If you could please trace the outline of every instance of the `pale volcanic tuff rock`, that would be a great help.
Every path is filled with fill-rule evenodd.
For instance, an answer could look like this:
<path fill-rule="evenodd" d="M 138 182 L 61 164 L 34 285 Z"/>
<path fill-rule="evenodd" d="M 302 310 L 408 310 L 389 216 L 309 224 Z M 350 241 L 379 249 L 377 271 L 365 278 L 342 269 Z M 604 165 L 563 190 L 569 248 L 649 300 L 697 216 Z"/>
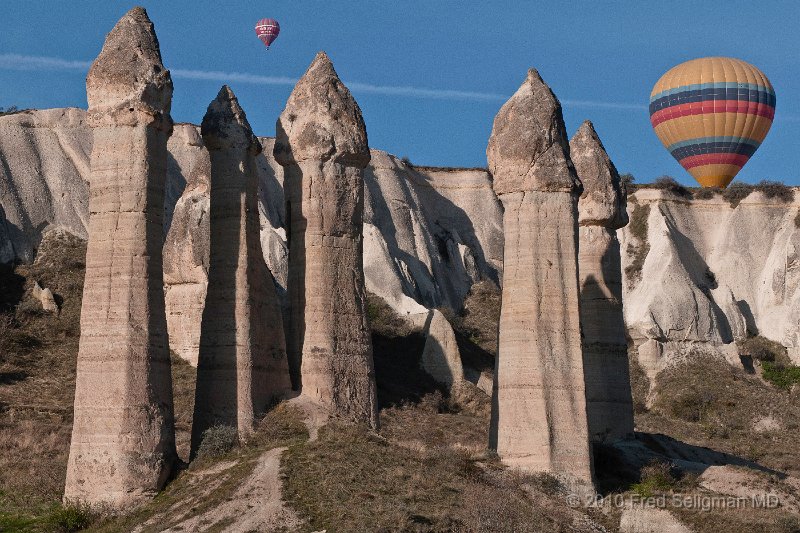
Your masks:
<path fill-rule="evenodd" d="M 160 490 L 170 475 L 177 458 L 174 437 L 171 377 L 164 301 L 161 246 L 164 189 L 167 163 L 167 140 L 173 129 L 169 113 L 173 86 L 168 71 L 163 67 L 153 26 L 143 8 L 133 8 L 115 25 L 87 76 L 88 119 L 93 135 L 86 272 L 81 319 L 81 334 L 77 368 L 73 431 L 67 470 L 65 500 L 120 508 L 135 504 Z"/>
<path fill-rule="evenodd" d="M 531 69 L 521 87 L 501 109 L 495 119 L 487 150 L 489 166 L 494 178 L 494 187 L 504 206 L 505 249 L 502 301 L 490 440 L 490 445 L 506 464 L 529 471 L 550 472 L 581 485 L 591 486 L 593 476 L 588 434 L 580 326 L 577 251 L 577 200 L 582 188 L 569 159 L 569 147 L 559 102 L 535 70 Z"/>
<path fill-rule="evenodd" d="M 196 453 L 206 429 L 219 425 L 235 426 L 243 440 L 252 433 L 257 418 L 266 411 L 269 404 L 291 390 L 289 378 L 282 318 L 272 277 L 264 261 L 261 248 L 258 206 L 258 181 L 255 158 L 262 150 L 233 92 L 225 85 L 209 106 L 201 127 L 204 143 L 210 154 L 211 193 L 210 206 L 210 256 L 207 293 L 202 319 L 192 434 L 192 453 Z"/>
<path fill-rule="evenodd" d="M 89 213 L 88 201 L 89 157 L 91 150 L 91 131 L 85 121 L 86 111 L 73 108 L 25 111 L 0 118 L 0 213 L 0 243 L 0 263 L 16 259 L 32 262 L 44 229 L 54 226 L 63 228 L 80 237 L 86 238 Z"/>
<path fill-rule="evenodd" d="M 492 190 L 490 174 L 486 170 L 409 166 L 392 154 L 371 149 L 372 160 L 365 170 L 364 263 L 367 290 L 381 296 L 400 314 L 427 312 L 424 308 L 448 307 L 459 308 L 475 279 L 502 280 L 502 225 L 501 204 Z M 0 223 L 0 261 L 31 260 L 44 230 L 58 226 L 85 238 L 88 215 L 88 188 L 91 133 L 85 122 L 86 111 L 76 109 L 34 110 L 0 118 L 0 157 L 8 162 L 10 174 L 0 164 L 0 208 L 11 214 L 7 224 Z M 197 247 L 198 226 L 190 244 L 176 240 L 177 233 L 166 238 L 164 253 L 170 347 L 191 362 L 196 362 L 202 292 L 198 276 L 206 267 L 198 259 L 208 254 L 207 238 L 204 251 Z M 164 216 L 165 234 L 173 217 L 183 218 L 178 234 L 186 230 L 187 215 L 202 226 L 208 224 L 208 194 L 190 185 L 196 168 L 209 158 L 199 134 L 199 126 L 176 123 L 169 141 Z M 262 249 L 267 263 L 275 279 L 283 305 L 288 268 L 283 189 L 283 168 L 272 158 L 274 139 L 261 137 L 263 152 L 256 157 L 258 175 Z M 198 253 L 170 249 L 175 246 L 196 248 Z M 175 203 L 185 191 L 186 201 Z M 20 222 L 28 217 L 30 224 Z"/>
<path fill-rule="evenodd" d="M 615 230 L 628 224 L 625 193 L 620 186 L 620 176 L 607 154 L 591 122 L 585 121 L 570 142 L 570 156 L 584 189 L 578 203 L 579 219 L 579 267 L 581 296 L 581 323 L 583 334 L 583 352 L 589 434 L 592 439 L 600 441 L 631 437 L 634 431 L 633 411 L 622 297 L 622 278 L 620 248 Z"/>
<path fill-rule="evenodd" d="M 196 367 L 200 340 L 201 317 L 205 303 L 208 278 L 210 239 L 209 233 L 211 164 L 208 153 L 203 147 L 202 138 L 192 125 L 178 125 L 175 132 L 187 136 L 188 146 L 197 147 L 197 162 L 189 171 L 183 192 L 176 204 L 163 249 L 164 265 L 165 300 L 170 347 L 180 356 Z"/>
<path fill-rule="evenodd" d="M 734 341 L 756 333 L 786 345 L 791 358 L 796 362 L 800 360 L 800 228 L 795 221 L 800 205 L 798 189 L 794 188 L 794 200 L 786 202 L 754 192 L 734 207 L 719 195 L 706 200 L 681 198 L 661 190 L 641 188 L 628 201 L 628 211 L 634 219 L 638 213 L 647 213 L 646 239 L 649 249 L 642 266 L 641 277 L 628 279 L 624 286 L 625 316 L 629 334 L 638 349 L 639 361 L 651 377 L 664 368 L 697 352 L 716 354 L 738 365 L 740 360 Z M 639 240 L 627 227 L 620 231 L 623 270 L 633 264 Z"/>
<path fill-rule="evenodd" d="M 366 317 L 366 294 L 362 261 L 363 251 L 362 225 L 364 205 L 363 171 L 370 159 L 366 130 L 359 107 L 348 90 L 340 81 L 328 57 L 320 52 L 295 87 L 278 121 L 274 157 L 284 167 L 289 247 L 288 295 L 290 311 L 287 345 L 293 385 L 302 389 L 302 394 L 324 405 L 332 414 L 374 426 L 378 425 L 375 377 L 370 332 Z"/>
<path fill-rule="evenodd" d="M 429 310 L 424 329 L 426 336 L 426 340 L 420 362 L 421 367 L 435 380 L 450 389 L 459 387 L 464 380 L 464 372 L 456 337 L 452 327 L 446 317 L 438 310 Z"/>
<path fill-rule="evenodd" d="M 33 297 L 39 301 L 44 311 L 54 313 L 58 313 L 59 309 L 51 289 L 42 287 L 38 282 L 35 282 L 32 291 Z"/>

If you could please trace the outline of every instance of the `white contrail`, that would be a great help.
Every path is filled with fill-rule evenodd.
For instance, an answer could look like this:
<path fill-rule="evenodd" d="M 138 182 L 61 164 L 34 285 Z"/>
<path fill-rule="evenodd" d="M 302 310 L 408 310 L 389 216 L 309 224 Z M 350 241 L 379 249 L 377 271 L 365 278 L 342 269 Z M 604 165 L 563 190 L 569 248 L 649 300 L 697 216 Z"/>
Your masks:
<path fill-rule="evenodd" d="M 409 86 L 387 86 L 356 82 L 345 82 L 353 92 L 378 94 L 392 96 L 463 101 L 482 101 L 503 102 L 509 98 L 503 94 L 468 91 L 424 88 Z M 0 69 L 9 70 L 38 71 L 74 71 L 87 72 L 92 62 L 69 60 L 53 57 L 12 54 L 0 54 Z M 275 85 L 292 86 L 298 82 L 296 78 L 277 76 L 267 76 L 244 73 L 183 69 L 169 69 L 174 78 L 213 81 L 225 83 L 235 82 L 262 85 Z M 561 100 L 562 104 L 573 107 L 601 108 L 627 110 L 645 110 L 647 106 L 634 104 L 579 100 Z"/>
<path fill-rule="evenodd" d="M 63 70 L 86 71 L 90 66 L 92 62 L 84 61 L 71 61 L 53 57 L 31 56 L 15 54 L 0 54 L 0 68 L 7 70 L 41 71 L 54 70 Z"/>

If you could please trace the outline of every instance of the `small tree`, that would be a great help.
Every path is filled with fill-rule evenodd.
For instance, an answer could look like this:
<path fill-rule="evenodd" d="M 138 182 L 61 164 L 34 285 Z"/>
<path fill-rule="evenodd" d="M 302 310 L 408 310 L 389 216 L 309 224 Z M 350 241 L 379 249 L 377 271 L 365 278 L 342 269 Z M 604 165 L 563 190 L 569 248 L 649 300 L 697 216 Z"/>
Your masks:
<path fill-rule="evenodd" d="M 622 191 L 626 194 L 630 194 L 634 192 L 636 187 L 635 182 L 635 177 L 630 173 L 625 173 L 620 176 L 620 184 Z"/>

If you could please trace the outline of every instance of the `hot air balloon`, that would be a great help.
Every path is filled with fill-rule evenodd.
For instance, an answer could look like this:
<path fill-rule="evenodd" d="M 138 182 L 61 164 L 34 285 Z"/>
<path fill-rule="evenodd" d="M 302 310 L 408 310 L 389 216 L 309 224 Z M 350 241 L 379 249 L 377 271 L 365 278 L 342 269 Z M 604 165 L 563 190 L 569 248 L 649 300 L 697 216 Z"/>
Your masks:
<path fill-rule="evenodd" d="M 757 67 L 738 59 L 723 57 L 708 57 L 689 61 L 673 67 L 661 77 L 652 90 L 649 109 L 651 123 L 658 138 L 680 164 L 704 187 L 726 187 L 754 153 L 767 135 L 773 121 L 776 99 L 772 84 Z"/>
<path fill-rule="evenodd" d="M 277 20 L 266 18 L 260 20 L 256 23 L 255 30 L 257 37 L 263 42 L 268 50 L 270 46 L 277 38 L 280 31 L 280 26 Z"/>

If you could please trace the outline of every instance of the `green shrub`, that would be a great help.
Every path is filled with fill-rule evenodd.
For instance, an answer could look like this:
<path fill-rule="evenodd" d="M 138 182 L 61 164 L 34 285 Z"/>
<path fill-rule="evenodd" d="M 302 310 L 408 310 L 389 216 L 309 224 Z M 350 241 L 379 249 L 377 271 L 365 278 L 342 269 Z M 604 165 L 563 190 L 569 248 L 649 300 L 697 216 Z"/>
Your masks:
<path fill-rule="evenodd" d="M 755 360 L 766 362 L 771 362 L 788 363 L 787 351 L 785 347 L 776 342 L 761 336 L 754 336 L 738 342 L 738 347 L 740 355 L 748 356 Z"/>
<path fill-rule="evenodd" d="M 767 199 L 777 199 L 782 202 L 788 203 L 794 201 L 794 190 L 790 187 L 780 182 L 767 180 L 763 180 L 755 185 L 755 189 L 763 194 Z"/>
<path fill-rule="evenodd" d="M 768 361 L 762 362 L 762 377 L 779 388 L 784 389 L 789 389 L 795 384 L 800 383 L 800 366 L 790 365 L 785 365 L 781 363 Z"/>
<path fill-rule="evenodd" d="M 217 458 L 225 455 L 235 448 L 239 442 L 237 428 L 230 426 L 220 425 L 216 425 L 204 431 L 202 437 L 201 443 L 196 456 L 201 459 L 212 458 Z"/>
<path fill-rule="evenodd" d="M 658 177 L 651 186 L 653 188 L 660 189 L 666 191 L 682 198 L 692 199 L 692 192 L 689 188 L 685 187 L 679 183 L 671 176 L 663 175 L 665 176 Z"/>
<path fill-rule="evenodd" d="M 94 515 L 89 506 L 77 504 L 69 504 L 67 505 L 54 507 L 48 514 L 44 521 L 49 530 L 60 533 L 73 533 L 88 528 L 94 519 Z"/>
<path fill-rule="evenodd" d="M 669 405 L 669 413 L 676 418 L 689 422 L 699 422 L 704 420 L 715 404 L 715 398 L 714 394 L 708 391 L 692 390 L 687 390 L 675 396 Z"/>
<path fill-rule="evenodd" d="M 640 476 L 640 482 L 632 485 L 631 489 L 643 498 L 649 498 L 660 492 L 664 492 L 675 488 L 679 481 L 673 473 L 673 465 L 664 462 L 654 461 L 642 468 Z"/>
<path fill-rule="evenodd" d="M 694 199 L 699 199 L 704 200 L 711 199 L 719 194 L 723 194 L 722 188 L 714 187 L 701 187 L 693 190 L 692 194 Z"/>
<path fill-rule="evenodd" d="M 752 185 L 737 181 L 729 185 L 723 192 L 723 198 L 734 208 L 738 206 L 740 202 L 752 193 L 756 189 Z"/>

